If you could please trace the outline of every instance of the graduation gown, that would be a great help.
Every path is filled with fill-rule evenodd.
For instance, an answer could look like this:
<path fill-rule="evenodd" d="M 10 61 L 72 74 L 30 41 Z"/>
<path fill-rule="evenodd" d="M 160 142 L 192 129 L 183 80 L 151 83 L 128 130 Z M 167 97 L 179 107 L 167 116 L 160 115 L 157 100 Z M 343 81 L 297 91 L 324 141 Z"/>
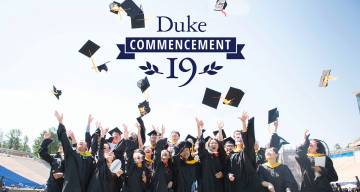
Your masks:
<path fill-rule="evenodd" d="M 247 192 L 259 192 L 263 191 L 260 180 L 257 174 L 256 169 L 257 167 L 254 147 L 255 141 L 254 125 L 249 122 L 248 129 L 247 133 L 242 132 L 242 137 L 244 144 L 244 150 L 232 154 L 231 157 L 230 173 L 234 175 L 235 179 L 231 184 L 232 191 Z"/>
<path fill-rule="evenodd" d="M 201 137 L 199 145 L 199 155 L 201 167 L 201 178 L 199 182 L 201 187 L 201 192 L 223 192 L 224 190 L 224 178 L 219 179 L 215 177 L 215 173 L 222 172 L 225 177 L 223 164 L 225 160 L 225 152 L 223 148 L 222 149 L 222 144 L 219 144 L 219 151 L 220 151 L 217 156 L 216 156 L 208 151 L 205 147 L 205 145 L 206 141 Z"/>
<path fill-rule="evenodd" d="M 60 173 L 58 172 L 64 173 L 64 162 L 61 158 L 60 153 L 55 156 L 51 156 L 48 152 L 48 148 L 49 144 L 53 141 L 50 139 L 44 139 L 41 145 L 39 152 L 40 157 L 48 163 L 49 163 L 51 168 L 49 177 L 47 181 L 47 186 L 46 191 L 53 192 L 61 192 L 63 185 L 64 180 L 63 178 L 55 179 L 53 175 L 55 173 Z"/>
<path fill-rule="evenodd" d="M 63 147 L 65 158 L 65 170 L 66 170 L 62 192 L 86 192 L 91 177 L 95 167 L 94 161 L 93 157 L 89 156 L 83 156 L 78 153 L 72 149 L 72 146 L 69 141 L 66 132 L 66 130 L 63 124 L 59 124 L 57 132 L 59 139 L 61 142 Z"/>
<path fill-rule="evenodd" d="M 137 144 L 135 141 L 129 140 L 124 140 L 126 147 L 126 155 L 128 160 L 126 161 L 125 170 L 126 177 L 125 178 L 125 182 L 123 188 L 123 192 L 145 192 L 146 190 L 146 185 L 147 184 L 142 181 L 142 177 L 143 175 L 147 175 L 147 169 L 144 161 L 141 166 L 136 165 L 133 159 L 133 153 L 136 148 L 137 150 Z"/>
<path fill-rule="evenodd" d="M 124 156 L 126 147 L 126 143 L 123 138 L 119 143 L 115 145 L 113 152 L 114 152 L 115 158 L 120 160 L 122 164 L 122 170 L 125 170 L 125 160 Z M 113 192 L 117 192 L 121 191 L 122 187 L 123 187 L 124 179 L 124 175 L 123 175 L 119 177 L 113 177 L 114 186 L 113 188 Z"/>
<path fill-rule="evenodd" d="M 261 148 L 257 151 L 255 151 L 256 159 L 256 164 L 259 166 L 266 162 L 265 153 L 265 149 L 263 148 Z"/>
<path fill-rule="evenodd" d="M 297 149 L 295 158 L 299 165 L 300 166 L 302 175 L 301 192 L 319 192 L 317 191 L 326 192 L 333 192 L 330 182 L 334 182 L 338 180 L 337 174 L 333 166 L 332 160 L 326 156 L 325 167 L 321 167 L 320 176 L 316 176 L 314 171 L 312 168 L 314 165 L 314 157 L 307 157 L 307 151 L 310 143 L 309 139 L 306 139 L 303 145 L 299 146 Z"/>
<path fill-rule="evenodd" d="M 108 167 L 106 160 L 104 156 L 104 147 L 105 139 L 101 138 L 99 151 L 98 156 L 98 161 L 96 165 L 96 168 L 92 177 L 89 184 L 87 192 L 111 192 L 113 189 L 113 175 L 112 173 Z"/>
<path fill-rule="evenodd" d="M 168 189 L 168 183 L 172 181 L 174 186 L 173 177 L 173 172 L 171 160 L 170 158 L 169 161 L 168 165 L 164 165 L 164 164 L 161 160 L 161 151 L 164 149 L 167 142 L 166 138 L 158 141 L 155 147 L 154 161 L 153 168 L 153 175 L 151 181 L 151 192 L 168 192 L 172 189 Z"/>
<path fill-rule="evenodd" d="M 232 151 L 230 154 L 225 156 L 224 165 L 224 191 L 227 192 L 232 192 L 231 185 L 231 183 L 229 179 L 228 175 L 230 171 L 231 162 L 230 161 L 231 156 L 233 153 Z"/>
<path fill-rule="evenodd" d="M 197 179 L 197 175 L 198 163 L 192 163 L 182 160 L 179 155 L 177 155 L 173 157 L 175 181 L 175 186 L 174 191 L 177 192 L 193 192 L 192 189 L 196 185 Z"/>
<path fill-rule="evenodd" d="M 290 170 L 286 165 L 280 164 L 279 166 L 275 167 L 271 167 L 266 164 L 264 164 L 259 166 L 258 173 L 262 181 L 270 182 L 273 185 L 276 192 L 286 192 L 287 189 L 289 189 L 293 192 L 298 192 L 298 186 L 294 177 Z"/>

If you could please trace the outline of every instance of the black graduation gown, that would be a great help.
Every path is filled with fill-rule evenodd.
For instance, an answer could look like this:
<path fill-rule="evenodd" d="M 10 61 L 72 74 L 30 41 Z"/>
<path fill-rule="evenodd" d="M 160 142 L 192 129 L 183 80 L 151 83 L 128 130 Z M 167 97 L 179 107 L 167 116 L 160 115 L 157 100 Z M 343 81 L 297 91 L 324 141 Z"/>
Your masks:
<path fill-rule="evenodd" d="M 249 121 L 248 130 L 246 133 L 241 132 L 244 145 L 244 150 L 235 153 L 231 155 L 231 159 L 230 172 L 234 175 L 235 179 L 231 184 L 232 191 L 247 192 L 259 192 L 263 191 L 260 180 L 257 174 L 256 169 L 257 167 L 254 147 L 255 141 L 254 125 L 251 125 Z"/>
<path fill-rule="evenodd" d="M 63 185 L 64 180 L 63 178 L 55 179 L 53 175 L 55 173 L 60 173 L 58 172 L 64 173 L 64 162 L 61 158 L 60 153 L 53 157 L 48 152 L 48 148 L 49 144 L 53 141 L 50 139 L 44 139 L 41 145 L 39 152 L 40 157 L 48 163 L 49 163 L 51 168 L 49 177 L 47 181 L 47 186 L 46 191 L 53 192 L 61 192 Z"/>
<path fill-rule="evenodd" d="M 334 182 L 338 180 L 337 174 L 333 166 L 332 160 L 326 156 L 325 167 L 321 167 L 321 173 L 320 171 L 321 176 L 317 177 L 316 178 L 315 173 L 312 168 L 314 164 L 314 157 L 307 157 L 307 151 L 310 143 L 309 139 L 306 139 L 303 145 L 299 146 L 297 149 L 295 158 L 299 165 L 300 166 L 302 175 L 301 192 L 333 192 L 330 182 Z"/>
<path fill-rule="evenodd" d="M 175 187 L 174 191 L 177 192 L 192 192 L 191 190 L 193 186 L 197 181 L 197 175 L 198 163 L 193 164 L 189 164 L 185 161 L 181 159 L 179 155 L 177 155 L 173 157 L 175 181 Z"/>
<path fill-rule="evenodd" d="M 112 173 L 108 168 L 106 160 L 104 156 L 104 147 L 105 139 L 101 138 L 99 151 L 98 156 L 98 161 L 96 165 L 96 169 L 93 174 L 88 187 L 88 192 L 111 192 L 113 189 L 113 178 Z"/>
<path fill-rule="evenodd" d="M 136 148 L 137 150 L 137 144 L 135 141 L 129 140 L 124 140 L 126 148 L 126 153 L 127 159 L 125 167 L 125 182 L 123 188 L 123 192 L 145 192 L 146 190 L 146 185 L 147 184 L 142 181 L 142 176 L 143 174 L 147 175 L 147 169 L 145 163 L 146 162 L 143 162 L 141 167 L 138 167 L 135 163 L 133 159 L 133 153 Z"/>
<path fill-rule="evenodd" d="M 282 164 L 277 167 L 273 168 L 268 167 L 264 164 L 259 166 L 258 173 L 262 181 L 270 182 L 274 187 L 276 192 L 286 192 L 287 187 L 288 188 L 293 192 L 298 192 L 298 186 L 294 177 L 290 170 L 287 166 Z"/>
<path fill-rule="evenodd" d="M 219 144 L 219 154 L 216 158 L 213 154 L 209 153 L 205 146 L 206 141 L 201 137 L 199 145 L 199 155 L 201 167 L 201 178 L 199 182 L 201 187 L 201 192 L 223 192 L 224 190 L 224 178 L 218 179 L 215 176 L 216 173 L 221 172 L 224 174 L 224 169 L 223 164 L 225 160 L 225 152 L 223 148 L 222 149 L 222 144 Z"/>
<path fill-rule="evenodd" d="M 153 176 L 151 180 L 151 192 L 169 192 L 168 185 L 169 182 L 173 182 L 173 186 L 174 185 L 173 178 L 173 173 L 171 159 L 169 159 L 169 163 L 166 167 L 163 162 L 161 160 L 161 151 L 166 148 L 165 147 L 167 143 L 167 139 L 166 138 L 158 141 L 155 147 L 154 161 L 153 168 Z"/>
<path fill-rule="evenodd" d="M 122 164 L 122 170 L 125 170 L 125 160 L 124 156 L 126 147 L 124 139 L 122 139 L 114 148 L 113 153 L 114 151 L 115 158 L 120 160 Z M 123 175 L 119 177 L 115 176 L 113 178 L 114 185 L 113 192 L 117 192 L 121 191 L 121 190 L 123 186 L 124 180 L 124 175 Z"/>
<path fill-rule="evenodd" d="M 63 124 L 59 124 L 57 132 L 59 139 L 61 142 L 63 147 L 65 158 L 65 169 L 66 171 L 65 175 L 63 188 L 62 192 L 87 192 L 87 187 L 95 167 L 94 160 L 92 156 L 86 157 L 82 156 L 72 149 L 72 146 L 69 141 L 67 137 L 66 130 Z"/>
<path fill-rule="evenodd" d="M 225 156 L 224 165 L 224 191 L 227 192 L 232 192 L 231 185 L 231 183 L 229 179 L 228 175 L 230 171 L 231 161 L 230 163 L 230 158 L 233 153 L 232 151 L 230 154 Z"/>

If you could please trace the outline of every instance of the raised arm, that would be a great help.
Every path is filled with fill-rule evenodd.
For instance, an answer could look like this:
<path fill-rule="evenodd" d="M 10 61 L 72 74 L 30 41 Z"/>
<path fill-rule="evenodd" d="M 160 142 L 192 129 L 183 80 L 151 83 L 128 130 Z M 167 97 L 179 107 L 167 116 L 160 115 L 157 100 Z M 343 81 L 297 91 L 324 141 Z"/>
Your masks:
<path fill-rule="evenodd" d="M 91 123 L 93 120 L 94 119 L 91 114 L 88 116 L 88 120 L 85 133 L 85 141 L 87 145 L 87 148 L 90 149 L 91 145 L 91 138 L 90 129 Z"/>
<path fill-rule="evenodd" d="M 138 123 L 135 124 L 135 125 L 137 128 L 137 132 L 138 138 L 137 136 L 139 147 L 139 149 L 143 149 L 144 145 L 143 143 L 143 139 L 141 133 L 141 129 L 142 129 L 140 124 Z"/>
<path fill-rule="evenodd" d="M 48 147 L 51 143 L 52 142 L 51 135 L 50 133 L 46 132 L 44 134 L 44 140 L 42 142 L 39 152 L 39 156 L 48 163 L 51 164 L 53 162 L 53 158 L 48 152 Z"/>
<path fill-rule="evenodd" d="M 139 124 L 141 129 L 140 133 L 142 140 L 143 145 L 146 141 L 146 129 L 143 121 L 141 117 L 138 117 L 137 120 Z"/>
<path fill-rule="evenodd" d="M 224 137 L 223 139 L 223 133 L 222 135 L 224 124 L 224 122 L 222 121 L 218 121 L 217 124 L 219 133 L 218 131 L 217 139 L 220 141 L 223 141 Z"/>
<path fill-rule="evenodd" d="M 56 110 L 55 112 L 55 116 L 57 119 L 59 123 L 58 129 L 57 132 L 58 138 L 61 143 L 63 147 L 65 157 L 69 156 L 70 155 L 74 152 L 67 136 L 65 126 L 63 124 L 63 114 L 59 114 Z"/>

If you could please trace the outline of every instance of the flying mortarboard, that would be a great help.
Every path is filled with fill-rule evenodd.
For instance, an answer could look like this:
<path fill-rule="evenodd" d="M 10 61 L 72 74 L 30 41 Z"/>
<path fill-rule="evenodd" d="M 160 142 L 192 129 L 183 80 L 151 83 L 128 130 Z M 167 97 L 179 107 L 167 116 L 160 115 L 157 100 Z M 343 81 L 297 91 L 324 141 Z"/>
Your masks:
<path fill-rule="evenodd" d="M 132 29 L 139 28 L 145 28 L 145 21 L 144 14 L 142 13 L 133 17 L 131 17 L 131 27 Z"/>
<path fill-rule="evenodd" d="M 268 124 L 270 124 L 276 121 L 277 121 L 277 120 L 279 117 L 279 110 L 278 112 L 277 108 L 273 108 L 275 109 L 271 109 L 268 113 Z"/>
<path fill-rule="evenodd" d="M 241 90 L 233 87 L 230 87 L 229 91 L 228 91 L 226 96 L 223 102 L 223 104 L 232 106 L 237 107 L 238 107 L 245 93 Z"/>
<path fill-rule="evenodd" d="M 52 92 L 59 101 L 60 96 L 62 95 L 62 91 L 57 89 L 56 88 L 53 84 L 53 88 Z"/>
<path fill-rule="evenodd" d="M 215 11 L 221 11 L 225 10 L 226 6 L 227 8 L 227 4 L 226 0 L 216 0 L 215 9 Z"/>
<path fill-rule="evenodd" d="M 138 105 L 138 107 L 141 117 L 149 113 L 150 113 L 151 109 L 149 105 L 149 102 L 145 100 L 146 101 L 144 101 Z"/>
<path fill-rule="evenodd" d="M 108 70 L 108 68 L 106 64 L 110 62 L 110 61 L 107 62 L 101 65 L 97 66 L 97 68 L 96 68 L 98 72 L 102 72 L 103 70 L 107 72 Z"/>
<path fill-rule="evenodd" d="M 327 87 L 330 80 L 336 80 L 336 78 L 332 76 L 331 75 L 331 71 L 330 69 L 328 70 L 323 70 L 320 80 L 319 86 L 321 87 L 325 87 L 323 88 Z"/>
<path fill-rule="evenodd" d="M 81 53 L 90 58 L 91 58 L 100 47 L 100 46 L 90 40 L 88 40 L 79 51 Z"/>
<path fill-rule="evenodd" d="M 217 109 L 217 107 L 219 103 L 221 97 L 221 93 L 217 91 L 207 88 L 206 88 L 202 103 L 202 104 L 206 105 L 215 109 Z"/>
<path fill-rule="evenodd" d="M 150 84 L 147 77 L 144 77 L 146 78 L 140 80 L 137 82 L 137 86 L 140 88 L 143 93 L 150 87 Z"/>
<path fill-rule="evenodd" d="M 133 0 L 125 0 L 125 1 L 120 4 L 122 5 L 120 5 L 123 10 L 127 13 L 127 16 L 131 17 L 131 18 L 139 15 L 143 13 L 142 9 L 133 2 Z"/>
<path fill-rule="evenodd" d="M 122 134 L 121 130 L 117 127 L 115 127 L 115 128 L 109 131 L 108 133 L 111 135 L 116 132 L 116 133 L 121 134 Z"/>

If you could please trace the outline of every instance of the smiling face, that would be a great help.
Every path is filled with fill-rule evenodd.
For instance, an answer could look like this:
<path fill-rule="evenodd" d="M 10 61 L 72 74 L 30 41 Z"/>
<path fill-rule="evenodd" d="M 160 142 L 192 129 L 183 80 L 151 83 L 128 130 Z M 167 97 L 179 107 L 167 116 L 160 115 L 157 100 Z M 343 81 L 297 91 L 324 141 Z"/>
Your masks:
<path fill-rule="evenodd" d="M 219 146 L 219 144 L 216 139 L 211 138 L 208 143 L 209 149 L 213 152 L 218 152 Z"/>
<path fill-rule="evenodd" d="M 110 153 L 110 148 L 109 144 L 105 143 L 104 146 L 104 151 L 105 155 L 106 153 Z"/>
<path fill-rule="evenodd" d="M 185 148 L 180 154 L 180 156 L 181 156 L 183 160 L 187 160 L 190 156 L 190 149 L 189 148 Z"/>
<path fill-rule="evenodd" d="M 238 130 L 234 132 L 233 137 L 235 141 L 236 145 L 242 144 L 243 143 L 241 133 L 242 132 Z"/>
<path fill-rule="evenodd" d="M 171 138 L 172 142 L 177 143 L 180 137 L 179 133 L 177 131 L 173 131 L 171 134 Z"/>
<path fill-rule="evenodd" d="M 228 154 L 234 150 L 234 145 L 232 143 L 228 142 L 229 143 L 226 143 L 224 148 L 226 153 Z"/>
<path fill-rule="evenodd" d="M 153 153 L 150 147 L 146 147 L 144 150 L 145 155 L 147 159 L 151 159 Z"/>
<path fill-rule="evenodd" d="M 272 162 L 276 162 L 278 155 L 275 149 L 273 148 L 270 148 L 266 149 L 265 153 L 265 157 L 267 161 Z"/>
<path fill-rule="evenodd" d="M 150 137 L 150 142 L 153 146 L 156 142 L 158 137 L 156 134 L 152 134 Z"/>
<path fill-rule="evenodd" d="M 87 151 L 87 146 L 85 142 L 86 141 L 81 140 L 81 141 L 77 143 L 77 151 L 82 153 L 86 151 Z"/>
<path fill-rule="evenodd" d="M 141 164 L 143 161 L 143 155 L 142 154 L 138 152 L 134 152 L 133 157 L 135 163 L 137 164 Z"/>
<path fill-rule="evenodd" d="M 168 163 L 169 159 L 170 159 L 170 155 L 169 151 L 165 150 L 162 150 L 161 153 L 161 161 L 164 163 Z"/>
<path fill-rule="evenodd" d="M 310 143 L 309 147 L 308 148 L 308 153 L 313 153 L 313 154 L 317 152 L 318 147 L 317 146 L 317 142 L 315 140 L 311 140 Z"/>
<path fill-rule="evenodd" d="M 114 132 L 112 135 L 114 144 L 115 143 L 119 143 L 121 139 L 121 134 L 117 133 L 119 132 Z"/>

